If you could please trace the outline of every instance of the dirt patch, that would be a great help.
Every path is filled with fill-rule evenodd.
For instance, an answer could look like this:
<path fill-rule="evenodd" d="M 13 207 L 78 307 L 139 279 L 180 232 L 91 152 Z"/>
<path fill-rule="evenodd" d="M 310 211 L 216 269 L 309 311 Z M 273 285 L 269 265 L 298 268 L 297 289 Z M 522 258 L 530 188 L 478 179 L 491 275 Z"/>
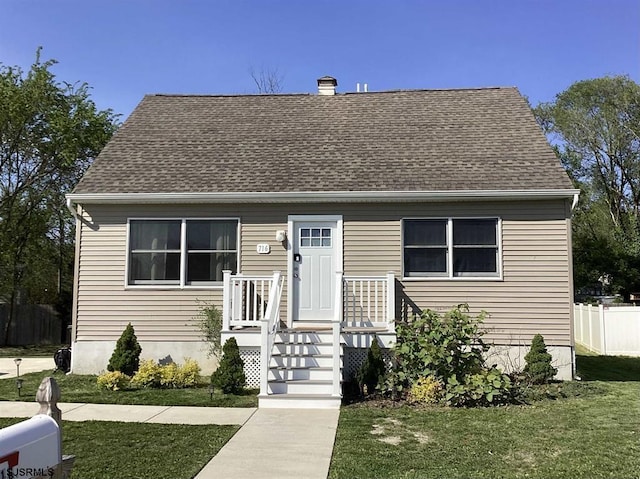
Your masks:
<path fill-rule="evenodd" d="M 384 437 L 378 438 L 379 441 L 388 444 L 392 445 L 397 446 L 401 444 L 402 440 L 399 436 L 388 436 Z"/>

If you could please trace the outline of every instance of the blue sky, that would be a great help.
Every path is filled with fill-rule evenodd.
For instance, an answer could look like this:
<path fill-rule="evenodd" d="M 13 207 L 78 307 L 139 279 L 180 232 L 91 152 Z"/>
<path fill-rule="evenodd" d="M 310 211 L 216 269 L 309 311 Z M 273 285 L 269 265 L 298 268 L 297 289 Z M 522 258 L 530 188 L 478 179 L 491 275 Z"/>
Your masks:
<path fill-rule="evenodd" d="M 357 82 L 368 83 L 370 91 L 416 88 L 446 88 L 496 86 L 515 86 L 535 104 L 548 101 L 575 81 L 607 75 L 625 74 L 640 82 L 640 0 L 402 0 L 334 1 L 312 0 L 0 0 L 0 63 L 27 67 L 33 62 L 37 46 L 43 46 L 43 58 L 59 60 L 54 70 L 60 81 L 85 81 L 93 88 L 92 96 L 100 108 L 110 108 L 126 117 L 146 93 L 190 93 L 213 94 L 252 93 L 256 91 L 248 69 L 277 69 L 283 76 L 283 92 L 316 92 L 316 78 L 330 74 L 338 79 L 338 92 L 355 91 Z"/>

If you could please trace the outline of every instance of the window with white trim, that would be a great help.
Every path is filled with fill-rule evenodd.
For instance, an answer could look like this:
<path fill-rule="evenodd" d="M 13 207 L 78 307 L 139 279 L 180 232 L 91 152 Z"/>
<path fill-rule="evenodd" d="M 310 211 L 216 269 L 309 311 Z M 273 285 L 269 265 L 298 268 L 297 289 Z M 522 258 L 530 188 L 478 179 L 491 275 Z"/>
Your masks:
<path fill-rule="evenodd" d="M 223 269 L 237 272 L 238 256 L 238 219 L 131 219 L 129 223 L 129 251 L 127 285 L 210 285 L 222 281 Z"/>
<path fill-rule="evenodd" d="M 495 218 L 450 218 L 446 219 L 404 219 L 403 224 L 403 257 L 405 277 L 496 277 L 500 275 L 499 264 L 499 220 Z"/>

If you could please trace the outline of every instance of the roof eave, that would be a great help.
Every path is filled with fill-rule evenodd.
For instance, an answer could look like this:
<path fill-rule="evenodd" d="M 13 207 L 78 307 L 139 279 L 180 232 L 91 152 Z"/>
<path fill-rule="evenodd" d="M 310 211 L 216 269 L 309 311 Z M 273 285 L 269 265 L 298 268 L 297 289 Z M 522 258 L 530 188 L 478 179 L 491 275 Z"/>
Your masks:
<path fill-rule="evenodd" d="M 354 202 L 369 203 L 431 201 L 497 200 L 564 199 L 571 198 L 576 199 L 579 193 L 577 189 L 535 189 L 533 190 L 469 190 L 435 191 L 336 191 L 310 192 L 223 192 L 201 193 L 75 193 L 67 194 L 68 202 L 79 204 L 177 204 L 200 203 L 332 203 Z"/>

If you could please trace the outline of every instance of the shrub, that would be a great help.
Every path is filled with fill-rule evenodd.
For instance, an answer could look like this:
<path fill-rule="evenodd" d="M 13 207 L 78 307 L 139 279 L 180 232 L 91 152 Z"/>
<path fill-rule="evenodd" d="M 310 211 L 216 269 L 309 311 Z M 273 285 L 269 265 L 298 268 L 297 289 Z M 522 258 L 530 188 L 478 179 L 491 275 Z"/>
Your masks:
<path fill-rule="evenodd" d="M 132 378 L 132 382 L 136 387 L 151 388 L 155 388 L 160 386 L 162 376 L 161 371 L 162 367 L 153 360 L 149 359 L 141 362 L 138 370 Z"/>
<path fill-rule="evenodd" d="M 436 404 L 442 399 L 442 383 L 436 378 L 432 376 L 428 376 L 420 378 L 412 384 L 408 394 L 408 401 L 412 403 L 423 404 Z"/>
<path fill-rule="evenodd" d="M 160 366 L 160 388 L 179 388 L 180 386 L 178 383 L 178 365 L 173 362 Z"/>
<path fill-rule="evenodd" d="M 152 360 L 145 360 L 141 362 L 139 370 L 132 378 L 132 383 L 138 387 L 153 388 L 187 388 L 196 386 L 200 376 L 200 367 L 196 361 L 186 357 L 184 365 L 179 365 L 175 363 L 171 363 L 164 365 L 160 365 Z"/>
<path fill-rule="evenodd" d="M 178 374 L 177 383 L 183 388 L 187 388 L 196 386 L 200 378 L 201 371 L 200 367 L 196 361 L 190 358 L 185 358 L 184 364 L 178 368 Z"/>
<path fill-rule="evenodd" d="M 476 319 L 468 315 L 468 305 L 460 305 L 443 315 L 431 310 L 426 310 L 418 317 L 409 322 L 398 324 L 396 328 L 397 340 L 394 350 L 396 366 L 385 383 L 385 391 L 394 397 L 405 395 L 408 388 L 422 378 L 432 377 L 442 383 L 444 391 L 444 397 L 447 404 L 457 406 L 483 404 L 491 404 L 511 398 L 511 380 L 496 368 L 486 368 L 483 355 L 490 348 L 482 339 L 483 332 L 479 329 L 487 313 L 481 312 Z"/>
<path fill-rule="evenodd" d="M 221 390 L 226 394 L 238 394 L 243 390 L 246 382 L 244 371 L 244 364 L 240 356 L 239 349 L 235 338 L 230 338 L 225 343 L 223 349 L 223 356 L 217 369 L 211 376 L 211 381 L 214 387 Z"/>
<path fill-rule="evenodd" d="M 530 350 L 525 357 L 526 364 L 523 372 L 528 380 L 534 384 L 542 384 L 550 382 L 558 371 L 551 365 L 552 357 L 548 352 L 542 335 L 536 334 L 533 339 Z"/>
<path fill-rule="evenodd" d="M 359 369 L 356 376 L 361 391 L 364 391 L 364 386 L 366 386 L 366 394 L 372 394 L 378 385 L 382 383 L 386 369 L 382 355 L 382 352 L 378 342 L 377 337 L 374 336 L 372 341 L 371 346 L 368 350 L 366 359 Z"/>
<path fill-rule="evenodd" d="M 104 373 L 98 376 L 97 380 L 97 384 L 100 389 L 105 389 L 115 391 L 126 388 L 130 385 L 131 378 L 125 374 L 119 371 L 113 371 Z"/>
<path fill-rule="evenodd" d="M 142 350 L 137 340 L 133 326 L 129 323 L 118 340 L 114 351 L 109 361 L 107 369 L 110 371 L 119 371 L 131 377 L 138 369 L 140 355 Z"/>
<path fill-rule="evenodd" d="M 196 317 L 197 324 L 204 336 L 203 340 L 207 343 L 207 356 L 220 357 L 221 347 L 222 313 L 215 307 L 217 306 L 204 302 L 199 302 L 200 305 L 198 314 Z"/>

